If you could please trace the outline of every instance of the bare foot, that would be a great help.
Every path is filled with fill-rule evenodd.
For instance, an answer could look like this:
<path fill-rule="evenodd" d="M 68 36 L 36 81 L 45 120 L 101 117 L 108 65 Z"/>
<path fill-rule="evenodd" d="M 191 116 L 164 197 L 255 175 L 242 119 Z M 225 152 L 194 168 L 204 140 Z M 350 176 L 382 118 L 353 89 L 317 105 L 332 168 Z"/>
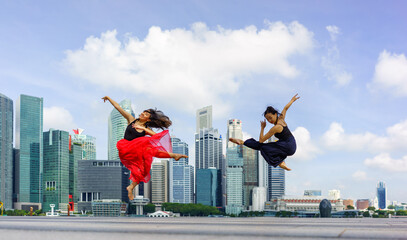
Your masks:
<path fill-rule="evenodd" d="M 288 170 L 286 171 L 291 171 L 291 169 L 286 166 L 285 162 L 283 162 L 278 165 L 283 169 Z"/>
<path fill-rule="evenodd" d="M 179 154 L 174 154 L 174 157 L 173 158 L 177 161 L 182 158 L 188 158 L 188 156 L 187 155 Z"/>
<path fill-rule="evenodd" d="M 133 200 L 134 198 L 133 191 L 132 187 L 131 189 L 129 185 L 126 189 L 127 189 L 128 193 L 129 200 Z"/>
<path fill-rule="evenodd" d="M 243 145 L 244 143 L 244 141 L 240 139 L 233 138 L 229 138 L 229 142 L 230 141 L 234 143 L 239 145 Z"/>

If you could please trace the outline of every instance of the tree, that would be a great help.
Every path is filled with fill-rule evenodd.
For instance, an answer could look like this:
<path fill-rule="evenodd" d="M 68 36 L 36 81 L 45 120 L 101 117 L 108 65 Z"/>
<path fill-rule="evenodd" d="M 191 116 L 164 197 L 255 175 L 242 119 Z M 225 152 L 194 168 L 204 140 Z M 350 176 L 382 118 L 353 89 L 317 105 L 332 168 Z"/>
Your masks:
<path fill-rule="evenodd" d="M 375 211 L 375 207 L 371 206 L 366 209 L 368 210 Z"/>
<path fill-rule="evenodd" d="M 146 213 L 151 213 L 155 212 L 155 210 L 156 206 L 153 204 L 149 203 L 149 204 L 143 206 L 143 211 Z"/>
<path fill-rule="evenodd" d="M 391 209 L 395 209 L 395 206 L 394 205 L 390 205 L 386 208 Z"/>
<path fill-rule="evenodd" d="M 348 205 L 347 204 L 346 209 L 352 210 L 350 209 L 355 209 L 354 206 L 350 205 Z"/>
<path fill-rule="evenodd" d="M 370 217 L 370 215 L 369 211 L 365 211 L 364 213 L 363 211 L 363 217 Z"/>

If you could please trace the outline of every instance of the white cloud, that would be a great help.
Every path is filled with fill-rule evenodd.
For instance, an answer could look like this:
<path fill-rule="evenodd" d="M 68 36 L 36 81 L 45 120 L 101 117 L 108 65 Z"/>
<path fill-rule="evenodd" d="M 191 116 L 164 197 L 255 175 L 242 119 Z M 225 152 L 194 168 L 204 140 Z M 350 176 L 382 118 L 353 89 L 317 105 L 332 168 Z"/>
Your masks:
<path fill-rule="evenodd" d="M 266 23 L 265 29 L 258 29 L 254 26 L 233 30 L 219 27 L 215 30 L 211 30 L 203 23 L 198 22 L 193 24 L 189 30 L 180 28 L 165 30 L 155 26 L 150 28 L 147 36 L 141 40 L 126 33 L 126 40 L 122 41 L 118 39 L 116 30 L 104 32 L 100 37 L 88 37 L 82 49 L 66 51 L 65 67 L 71 74 L 90 83 L 109 89 L 113 88 L 136 94 L 142 98 L 146 97 L 152 101 L 163 102 L 181 110 L 186 111 L 192 114 L 199 108 L 210 104 L 215 105 L 214 116 L 223 117 L 230 111 L 231 105 L 227 99 L 237 92 L 241 84 L 239 79 L 250 74 L 274 74 L 288 79 L 298 77 L 299 71 L 287 60 L 296 54 L 305 54 L 313 48 L 313 33 L 296 21 L 286 25 L 280 22 Z"/>
<path fill-rule="evenodd" d="M 242 131 L 243 139 L 243 140 L 247 140 L 248 139 L 253 138 L 250 133 L 248 133 L 244 131 Z"/>
<path fill-rule="evenodd" d="M 381 91 L 378 93 L 382 94 L 384 88 L 386 90 L 390 93 L 398 96 L 405 97 L 407 96 L 407 60 L 404 54 L 394 54 L 387 52 L 385 49 L 380 55 L 377 62 L 375 67 L 375 71 L 372 83 L 367 86 L 373 91 Z"/>
<path fill-rule="evenodd" d="M 390 155 L 387 153 L 381 153 L 380 155 L 376 156 L 372 159 L 369 158 L 364 160 L 364 164 L 367 166 L 377 168 L 383 169 L 392 172 L 407 172 L 407 156 L 403 156 L 402 159 L 392 159 Z"/>
<path fill-rule="evenodd" d="M 369 179 L 367 177 L 367 176 L 366 172 L 358 170 L 359 171 L 354 172 L 352 175 L 352 177 L 356 180 L 357 180 L 361 181 Z"/>
<path fill-rule="evenodd" d="M 55 107 L 44 108 L 44 117 L 43 121 L 44 127 L 44 131 L 48 131 L 51 127 L 52 128 L 56 130 L 62 130 L 70 132 L 72 129 L 76 129 L 78 126 L 74 123 L 73 118 L 69 111 L 61 107 L 59 107 L 53 106 Z"/>
<path fill-rule="evenodd" d="M 353 78 L 352 74 L 344 70 L 344 67 L 339 63 L 340 57 L 340 52 L 336 44 L 337 37 L 340 33 L 340 29 L 337 26 L 331 25 L 326 27 L 326 28 L 330 35 L 332 41 L 332 45 L 328 45 L 327 50 L 327 55 L 321 58 L 321 65 L 325 70 L 325 74 L 329 81 L 334 81 L 337 87 L 342 87 L 347 85 L 351 82 Z"/>
<path fill-rule="evenodd" d="M 329 149 L 333 150 L 356 151 L 366 150 L 373 153 L 377 153 L 385 151 L 398 150 L 402 150 L 407 148 L 407 142 L 404 140 L 407 139 L 407 119 L 386 129 L 386 136 L 379 136 L 373 133 L 367 132 L 360 134 L 347 134 L 340 123 L 334 122 L 331 124 L 329 129 L 323 134 L 322 139 L 323 145 Z"/>
<path fill-rule="evenodd" d="M 297 127 L 293 132 L 293 134 L 296 140 L 297 145 L 297 149 L 295 154 L 291 157 L 294 159 L 301 160 L 308 160 L 314 158 L 321 151 L 316 146 L 311 140 L 310 132 L 305 128 L 303 127 Z"/>
<path fill-rule="evenodd" d="M 330 35 L 332 41 L 336 41 L 337 36 L 340 34 L 340 30 L 337 26 L 333 25 L 330 25 L 326 27 L 326 28 Z"/>

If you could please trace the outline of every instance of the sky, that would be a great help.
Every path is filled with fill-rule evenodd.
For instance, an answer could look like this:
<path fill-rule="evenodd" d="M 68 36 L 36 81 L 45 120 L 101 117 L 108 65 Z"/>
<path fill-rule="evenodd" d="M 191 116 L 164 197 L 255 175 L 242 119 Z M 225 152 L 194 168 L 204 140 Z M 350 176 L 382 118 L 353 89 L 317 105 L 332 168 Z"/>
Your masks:
<path fill-rule="evenodd" d="M 96 137 L 97 159 L 107 159 L 107 122 L 112 106 L 100 100 L 105 95 L 119 102 L 130 98 L 136 115 L 148 108 L 155 107 L 167 114 L 173 122 L 169 132 L 189 144 L 190 164 L 194 163 L 194 139 L 196 109 L 213 105 L 213 127 L 226 137 L 227 119 L 240 119 L 243 124 L 244 138 L 259 138 L 261 115 L 267 106 L 271 105 L 281 110 L 297 92 L 300 97 L 287 112 L 286 122 L 296 138 L 298 147 L 296 154 L 287 158 L 286 164 L 294 170 L 286 173 L 286 195 L 302 195 L 305 189 L 318 189 L 326 196 L 329 189 L 340 189 L 342 199 L 375 198 L 378 181 L 386 182 L 389 201 L 407 202 L 406 178 L 407 168 L 407 48 L 407 18 L 405 1 L 348 1 L 344 0 L 318 1 L 227 1 L 126 1 L 122 0 L 88 1 L 10 1 L 0 0 L 0 73 L 1 93 L 16 101 L 21 93 L 44 98 L 44 132 L 51 128 L 65 130 L 73 134 L 72 129 L 82 128 L 86 134 Z"/>

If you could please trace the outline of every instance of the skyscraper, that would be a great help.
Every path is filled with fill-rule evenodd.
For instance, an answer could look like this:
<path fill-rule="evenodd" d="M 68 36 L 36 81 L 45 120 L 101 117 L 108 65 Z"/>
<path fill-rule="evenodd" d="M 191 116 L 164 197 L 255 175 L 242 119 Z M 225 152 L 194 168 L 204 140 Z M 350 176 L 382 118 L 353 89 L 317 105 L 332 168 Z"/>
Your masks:
<path fill-rule="evenodd" d="M 0 201 L 3 202 L 5 209 L 9 209 L 13 208 L 12 204 L 13 190 L 13 101 L 9 98 L 2 94 L 0 94 Z"/>
<path fill-rule="evenodd" d="M 69 185 L 70 181 L 69 176 L 70 175 L 69 168 L 70 163 L 69 148 L 69 132 L 57 130 L 50 129 L 49 131 L 43 133 L 43 153 L 44 169 L 43 180 L 44 178 L 43 187 L 43 204 L 42 206 L 44 211 L 50 211 L 50 204 L 55 204 L 56 209 L 61 209 L 66 210 L 69 199 Z"/>
<path fill-rule="evenodd" d="M 244 178 L 243 185 L 243 193 L 244 197 L 243 199 L 243 203 L 246 209 L 253 205 L 253 201 L 252 199 L 253 193 L 253 189 L 258 186 L 259 186 L 258 169 L 258 151 L 247 147 L 243 145 L 243 174 Z"/>
<path fill-rule="evenodd" d="M 385 182 L 379 182 L 377 185 L 377 191 L 378 207 L 381 209 L 385 209 L 387 208 L 386 204 L 387 200 L 387 192 Z"/>
<path fill-rule="evenodd" d="M 220 207 L 222 204 L 221 185 L 220 177 L 221 179 L 221 170 L 214 168 L 209 168 L 207 169 L 196 169 L 196 203 L 211 206 Z"/>
<path fill-rule="evenodd" d="M 76 204 L 79 200 L 79 196 L 77 188 L 78 170 L 78 162 L 83 159 L 82 158 L 82 149 L 81 145 L 75 144 L 75 143 L 71 145 L 71 147 L 69 155 L 69 194 L 73 196 L 73 200 Z"/>
<path fill-rule="evenodd" d="M 170 202 L 179 203 L 194 203 L 193 199 L 194 177 L 194 170 L 193 166 L 188 165 L 188 159 L 181 158 L 178 162 L 173 159 L 170 160 L 169 172 L 170 198 Z M 188 156 L 188 144 L 175 137 L 171 137 L 172 149 L 174 153 L 184 154 Z"/>
<path fill-rule="evenodd" d="M 222 163 L 223 159 L 222 150 L 222 140 L 221 136 L 218 132 L 218 130 L 213 128 L 207 129 L 200 129 L 195 135 L 195 169 L 206 169 L 211 167 L 218 169 L 222 169 Z"/>
<path fill-rule="evenodd" d="M 125 130 L 126 129 L 128 124 L 126 119 L 115 109 L 113 109 L 109 117 L 108 122 L 108 156 L 109 160 L 119 160 L 118 151 L 116 147 L 117 142 L 122 139 L 123 139 Z M 122 101 L 119 104 L 123 109 L 124 110 L 129 113 L 133 116 L 135 116 L 134 112 L 131 107 L 131 103 L 130 100 L 126 99 Z"/>
<path fill-rule="evenodd" d="M 227 129 L 227 148 L 236 146 L 238 145 L 230 141 L 228 141 L 229 138 L 232 138 L 243 139 L 242 126 L 241 121 L 238 119 L 230 119 L 228 122 Z"/>
<path fill-rule="evenodd" d="M 80 128 L 72 130 L 74 131 L 74 135 L 72 137 L 72 142 L 80 144 L 82 149 L 82 160 L 95 160 L 96 158 L 96 138 L 92 136 L 83 134 L 84 129 L 78 129 Z"/>
<path fill-rule="evenodd" d="M 43 98 L 24 95 L 20 95 L 17 101 L 16 108 L 16 149 L 19 149 L 19 159 L 16 159 L 19 173 L 18 185 L 16 190 L 18 202 L 42 203 L 42 197 L 43 151 Z"/>
<path fill-rule="evenodd" d="M 241 213 L 243 209 L 243 180 L 244 182 L 243 175 L 243 146 L 236 146 L 227 148 L 227 157 L 226 155 L 227 163 L 227 168 L 226 172 L 227 176 L 227 192 L 226 213 L 229 214 L 233 214 L 237 215 Z"/>
<path fill-rule="evenodd" d="M 209 129 L 212 128 L 212 106 L 208 106 L 197 110 L 196 117 L 197 120 L 196 125 L 196 132 L 199 133 L 200 129 L 204 129 L 205 128 Z"/>
<path fill-rule="evenodd" d="M 169 201 L 169 190 L 168 179 L 169 181 L 168 172 L 168 163 L 169 161 L 165 159 L 161 159 L 157 161 L 152 163 L 151 172 L 151 197 L 150 199 L 152 204 L 161 204 Z"/>
<path fill-rule="evenodd" d="M 278 165 L 275 169 L 272 165 L 268 165 L 269 171 L 269 175 L 268 194 L 268 198 L 271 199 L 281 198 L 285 193 L 285 170 L 281 168 Z"/>

